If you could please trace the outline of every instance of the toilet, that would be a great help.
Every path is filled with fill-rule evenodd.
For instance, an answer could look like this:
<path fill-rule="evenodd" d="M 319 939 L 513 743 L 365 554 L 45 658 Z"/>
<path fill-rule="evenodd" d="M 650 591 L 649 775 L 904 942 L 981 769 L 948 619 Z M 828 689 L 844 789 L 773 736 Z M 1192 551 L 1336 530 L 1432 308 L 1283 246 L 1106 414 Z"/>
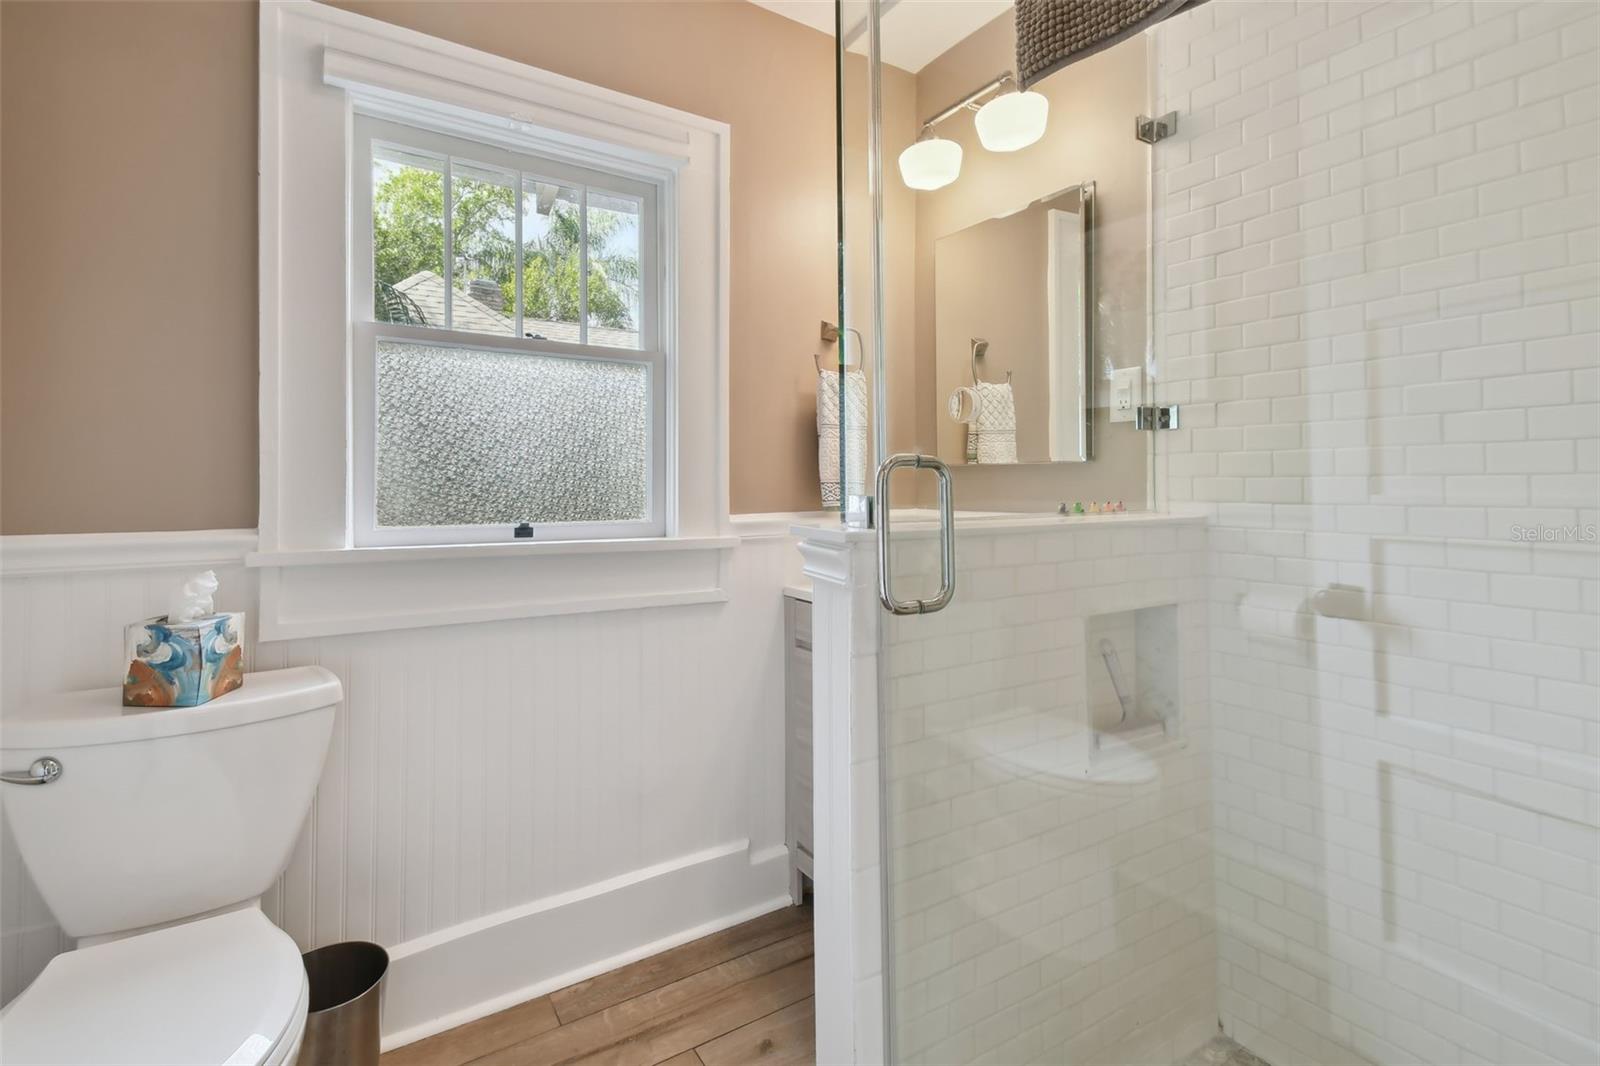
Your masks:
<path fill-rule="evenodd" d="M 307 1016 L 308 986 L 299 948 L 260 911 L 259 898 L 286 865 L 322 771 L 342 686 L 335 675 L 317 666 L 247 674 L 242 688 L 198 707 L 154 710 L 122 707 L 120 688 L 51 695 L 8 710 L 0 728 L 3 809 L 29 873 L 75 949 L 57 956 L 0 1014 L 0 1063 L 211 1064 L 254 1066 L 295 1062 Z"/>

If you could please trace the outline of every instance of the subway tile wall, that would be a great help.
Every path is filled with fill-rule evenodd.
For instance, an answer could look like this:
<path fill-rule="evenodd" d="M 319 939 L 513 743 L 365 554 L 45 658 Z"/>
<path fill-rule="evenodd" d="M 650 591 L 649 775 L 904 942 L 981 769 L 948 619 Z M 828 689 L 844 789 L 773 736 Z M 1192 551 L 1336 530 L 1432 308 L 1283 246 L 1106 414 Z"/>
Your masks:
<path fill-rule="evenodd" d="M 1196 504 L 1211 514 L 1210 686 L 1220 1004 L 1227 1031 L 1271 1062 L 1600 1062 L 1600 627 L 1600 345 L 1597 341 L 1598 7 L 1579 2 L 1211 2 L 1155 31 L 1157 109 L 1180 111 L 1180 135 L 1155 147 L 1159 397 L 1183 405 L 1183 430 L 1161 435 L 1157 467 L 1165 502 Z"/>
<path fill-rule="evenodd" d="M 1143 1063 L 1179 1061 L 1216 1032 L 1216 945 L 1213 916 L 1207 692 L 1205 527 L 1195 520 L 1127 518 L 1065 521 L 1049 528 L 984 532 L 980 523 L 960 527 L 957 599 L 937 615 L 882 618 L 890 934 L 889 977 L 897 1061 L 939 1063 Z M 1170 670 L 1178 679 L 1183 738 L 1119 761 L 1089 756 L 1086 671 L 1105 668 L 1085 643 L 1085 621 L 1094 616 L 1166 604 L 1177 610 L 1178 649 Z M 897 533 L 897 593 L 938 570 L 932 540 Z M 1123 684 L 1132 684 L 1137 658 L 1123 645 Z"/>

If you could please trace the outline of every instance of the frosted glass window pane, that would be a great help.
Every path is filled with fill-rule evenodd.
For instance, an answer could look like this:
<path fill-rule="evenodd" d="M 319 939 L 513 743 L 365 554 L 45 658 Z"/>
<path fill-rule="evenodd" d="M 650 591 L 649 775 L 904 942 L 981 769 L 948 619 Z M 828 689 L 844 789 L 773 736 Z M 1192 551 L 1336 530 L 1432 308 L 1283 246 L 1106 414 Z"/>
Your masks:
<path fill-rule="evenodd" d="M 642 365 L 381 341 L 377 345 L 376 519 L 379 527 L 634 521 L 648 519 L 650 369 Z"/>
<path fill-rule="evenodd" d="M 635 349 L 640 348 L 640 224 L 643 203 L 637 198 L 590 189 L 588 203 L 589 268 L 588 273 L 588 343 L 595 345 Z"/>
<path fill-rule="evenodd" d="M 575 188 L 526 176 L 523 181 L 523 331 L 527 337 L 581 344 L 581 192 Z"/>
<path fill-rule="evenodd" d="M 444 159 L 387 145 L 374 145 L 372 162 L 374 282 L 374 320 L 441 327 L 445 325 L 444 252 Z"/>
<path fill-rule="evenodd" d="M 516 335 L 514 315 L 516 255 L 516 175 L 457 161 L 452 166 L 452 292 L 451 328 L 460 331 L 509 336 Z"/>

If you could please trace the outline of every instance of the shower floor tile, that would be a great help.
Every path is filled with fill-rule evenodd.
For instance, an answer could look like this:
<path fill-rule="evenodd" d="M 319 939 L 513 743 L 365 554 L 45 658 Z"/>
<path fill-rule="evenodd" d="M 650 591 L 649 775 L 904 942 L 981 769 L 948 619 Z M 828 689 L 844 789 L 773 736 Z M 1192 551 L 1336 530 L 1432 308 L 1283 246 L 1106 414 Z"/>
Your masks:
<path fill-rule="evenodd" d="M 1227 1036 L 1219 1035 L 1193 1052 L 1182 1061 L 1178 1066 L 1272 1066 L 1267 1062 Z"/>

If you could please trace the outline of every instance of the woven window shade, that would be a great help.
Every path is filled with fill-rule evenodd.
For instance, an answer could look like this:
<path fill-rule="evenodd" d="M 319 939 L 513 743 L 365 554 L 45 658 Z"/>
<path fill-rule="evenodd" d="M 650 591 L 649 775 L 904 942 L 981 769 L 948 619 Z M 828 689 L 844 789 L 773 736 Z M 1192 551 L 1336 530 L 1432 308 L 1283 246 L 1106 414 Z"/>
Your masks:
<path fill-rule="evenodd" d="M 1113 45 L 1135 33 L 1203 0 L 1015 0 L 1016 54 L 1018 78 L 1023 88 L 1067 65 Z"/>

